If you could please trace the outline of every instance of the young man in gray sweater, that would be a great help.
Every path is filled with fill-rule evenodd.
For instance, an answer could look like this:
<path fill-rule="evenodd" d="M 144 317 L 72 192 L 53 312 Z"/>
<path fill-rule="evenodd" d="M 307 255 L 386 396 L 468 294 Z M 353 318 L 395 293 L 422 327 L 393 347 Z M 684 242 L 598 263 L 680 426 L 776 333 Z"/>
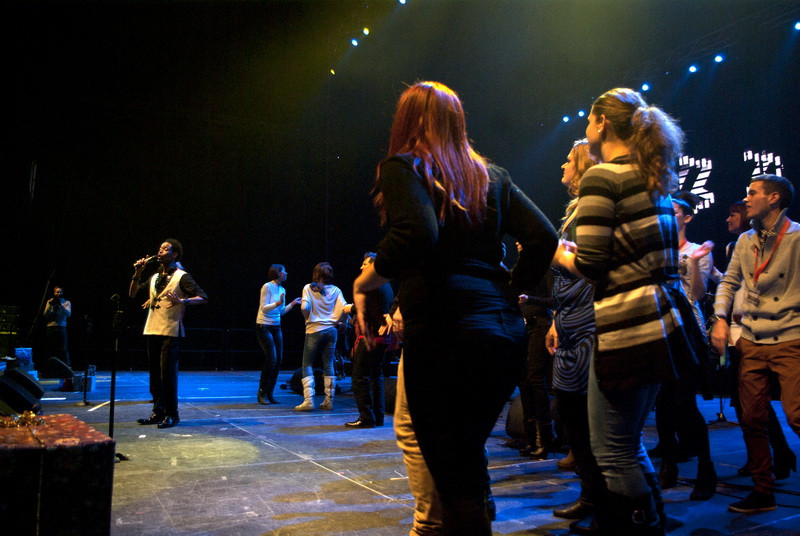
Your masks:
<path fill-rule="evenodd" d="M 775 480 L 767 432 L 768 408 L 770 401 L 768 373 L 772 370 L 779 377 L 782 404 L 790 427 L 800 436 L 800 272 L 797 261 L 800 257 L 800 224 L 790 221 L 786 214 L 794 193 L 794 188 L 787 178 L 773 175 L 759 175 L 752 178 L 745 201 L 747 218 L 751 220 L 752 229 L 740 235 L 726 273 L 718 288 L 714 305 L 716 319 L 711 334 L 712 344 L 720 353 L 724 353 L 729 334 L 728 319 L 735 293 L 740 286 L 744 287 L 744 302 L 742 308 L 742 334 L 736 345 L 742 355 L 739 373 L 739 392 L 742 409 L 741 424 L 755 488 L 747 497 L 730 505 L 728 509 L 735 512 L 750 513 L 774 510 L 776 506 L 773 489 Z"/>

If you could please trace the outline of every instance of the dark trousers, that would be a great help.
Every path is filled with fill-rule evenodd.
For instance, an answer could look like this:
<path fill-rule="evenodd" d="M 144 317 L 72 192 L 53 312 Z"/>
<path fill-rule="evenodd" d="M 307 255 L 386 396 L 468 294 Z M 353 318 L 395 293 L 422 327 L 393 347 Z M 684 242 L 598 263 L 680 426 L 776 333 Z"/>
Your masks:
<path fill-rule="evenodd" d="M 581 482 L 581 497 L 592 504 L 597 505 L 603 500 L 606 492 L 605 482 L 591 449 L 588 414 L 588 397 L 586 392 L 570 392 L 556 389 L 555 393 L 563 428 L 566 434 L 572 453 L 575 458 Z"/>
<path fill-rule="evenodd" d="M 690 376 L 676 380 L 663 382 L 656 401 L 656 422 L 660 447 L 663 451 L 662 458 L 666 461 L 675 463 L 678 457 L 679 438 L 684 447 L 691 447 L 697 455 L 699 464 L 707 464 L 711 463 L 708 427 L 705 419 L 697 406 L 697 396 L 698 382 L 696 378 Z"/>
<path fill-rule="evenodd" d="M 46 330 L 47 356 L 47 360 L 51 357 L 56 357 L 68 365 L 71 366 L 67 340 L 67 330 L 65 326 L 47 326 Z"/>
<path fill-rule="evenodd" d="M 372 350 L 368 350 L 365 342 L 362 338 L 357 345 L 353 356 L 352 383 L 352 388 L 359 412 L 362 421 L 380 424 L 384 422 L 385 400 L 383 370 L 383 359 L 386 348 L 386 344 L 375 344 Z"/>
<path fill-rule="evenodd" d="M 550 387 L 552 380 L 553 358 L 546 348 L 545 343 L 545 338 L 550 326 L 550 322 L 543 319 L 536 321 L 535 328 L 527 330 L 527 351 L 526 372 L 519 386 L 523 411 L 525 439 L 527 444 L 532 446 L 537 444 L 536 421 L 545 424 L 548 430 L 552 430 L 553 421 L 551 411 Z"/>
<path fill-rule="evenodd" d="M 485 505 L 488 477 L 485 443 L 503 407 L 520 378 L 525 363 L 524 330 L 520 317 L 517 322 L 502 323 L 498 331 L 510 333 L 511 337 L 433 330 L 426 336 L 413 335 L 407 331 L 404 352 L 405 387 L 412 422 L 422 454 L 428 466 L 442 501 L 443 515 L 443 534 L 487 536 L 492 532 Z"/>
<path fill-rule="evenodd" d="M 774 486 L 774 475 L 772 471 L 772 459 L 768 436 L 768 409 L 771 399 L 770 395 L 769 376 L 770 371 L 776 373 L 781 387 L 781 401 L 789 425 L 794 432 L 800 435 L 800 339 L 776 344 L 760 344 L 741 338 L 735 344 L 742 356 L 739 374 L 739 400 L 742 411 L 741 427 L 743 432 L 751 471 L 756 491 L 771 493 Z"/>
<path fill-rule="evenodd" d="M 153 413 L 178 418 L 178 379 L 180 344 L 180 337 L 149 335 L 147 339 L 147 348 L 149 365 L 150 387 L 150 393 L 154 400 Z"/>
<path fill-rule="evenodd" d="M 265 395 L 272 396 L 283 360 L 283 343 L 281 325 L 271 325 L 257 324 L 256 331 L 256 335 L 259 343 L 263 351 L 265 359 L 261 373 L 259 383 L 259 388 Z"/>

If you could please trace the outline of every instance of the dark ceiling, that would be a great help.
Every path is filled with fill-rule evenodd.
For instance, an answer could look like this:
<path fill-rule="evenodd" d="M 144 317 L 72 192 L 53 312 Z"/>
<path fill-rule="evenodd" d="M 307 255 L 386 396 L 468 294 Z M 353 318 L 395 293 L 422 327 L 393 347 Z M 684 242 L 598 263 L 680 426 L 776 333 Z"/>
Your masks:
<path fill-rule="evenodd" d="M 316 262 L 330 260 L 347 298 L 362 255 L 381 237 L 369 196 L 376 163 L 384 154 L 394 103 L 406 85 L 421 79 L 434 79 L 452 86 L 463 98 L 474 147 L 503 167 L 555 222 L 567 198 L 559 182 L 559 167 L 573 140 L 583 135 L 583 119 L 562 123 L 561 116 L 588 109 L 593 98 L 612 86 L 652 84 L 646 98 L 678 118 L 688 134 L 687 154 L 715 161 L 710 184 L 718 200 L 689 232 L 690 239 L 727 242 L 723 224 L 728 203 L 740 196 L 752 166 L 741 160 L 744 149 L 775 151 L 783 156 L 784 174 L 798 178 L 800 59 L 794 21 L 800 19 L 799 2 L 670 0 L 588 1 L 557 0 L 391 1 L 272 1 L 4 2 L 0 9 L 6 134 L 0 148 L 8 266 L 12 273 L 3 285 L 0 303 L 21 306 L 24 332 L 30 327 L 48 280 L 65 286 L 79 313 L 105 317 L 109 295 L 126 291 L 133 259 L 155 252 L 162 239 L 172 235 L 185 243 L 187 268 L 212 297 L 208 306 L 191 311 L 190 325 L 249 328 L 255 316 L 259 288 L 271 263 L 284 263 L 290 273 L 288 292 L 297 296 Z M 356 48 L 348 43 L 366 26 L 372 31 Z M 701 71 L 689 77 L 686 68 L 696 61 Z M 715 65 L 711 58 L 720 51 L 726 60 Z"/>

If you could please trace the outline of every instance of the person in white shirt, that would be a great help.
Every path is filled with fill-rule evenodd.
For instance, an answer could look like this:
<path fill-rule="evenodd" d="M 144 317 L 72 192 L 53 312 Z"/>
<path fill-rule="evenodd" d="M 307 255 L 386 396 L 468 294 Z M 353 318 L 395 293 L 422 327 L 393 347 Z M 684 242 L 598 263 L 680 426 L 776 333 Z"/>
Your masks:
<path fill-rule="evenodd" d="M 315 266 L 312 275 L 312 282 L 303 288 L 301 302 L 301 311 L 306 320 L 305 339 L 302 362 L 302 380 L 304 400 L 295 410 L 306 411 L 315 409 L 313 397 L 315 392 L 313 368 L 315 360 L 321 356 L 323 365 L 325 401 L 320 405 L 320 409 L 331 410 L 335 391 L 334 352 L 337 340 L 336 324 L 342 315 L 350 311 L 352 304 L 347 304 L 340 289 L 332 284 L 333 278 L 333 269 L 329 263 L 323 262 Z"/>
<path fill-rule="evenodd" d="M 157 424 L 157 428 L 171 428 L 180 422 L 178 411 L 178 380 L 180 341 L 186 335 L 182 321 L 186 306 L 207 303 L 207 294 L 196 283 L 190 274 L 183 270 L 179 261 L 182 257 L 183 247 L 179 241 L 169 238 L 162 243 L 156 258 L 159 264 L 158 270 L 145 282 L 140 279 L 150 258 L 143 258 L 133 264 L 135 269 L 129 289 L 129 297 L 134 298 L 141 289 L 148 290 L 148 299 L 142 306 L 148 313 L 143 333 L 146 337 L 149 368 L 150 392 L 153 398 L 153 409 L 150 417 L 138 419 L 138 423 L 144 425 Z"/>
<path fill-rule="evenodd" d="M 258 341 L 264 353 L 265 359 L 260 377 L 257 398 L 259 404 L 279 404 L 273 395 L 274 389 L 283 359 L 283 340 L 281 326 L 281 317 L 301 302 L 298 297 L 286 305 L 286 291 L 282 285 L 285 281 L 288 275 L 283 265 L 279 264 L 272 264 L 269 270 L 269 281 L 262 286 L 256 322 L 256 333 Z"/>

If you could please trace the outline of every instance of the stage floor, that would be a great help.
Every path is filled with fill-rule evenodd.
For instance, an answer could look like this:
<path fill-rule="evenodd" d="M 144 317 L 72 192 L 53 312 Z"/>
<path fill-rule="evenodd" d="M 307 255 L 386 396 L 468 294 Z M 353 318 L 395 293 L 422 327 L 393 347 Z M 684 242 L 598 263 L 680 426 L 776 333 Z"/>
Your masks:
<path fill-rule="evenodd" d="M 136 419 L 150 414 L 147 372 L 127 371 L 117 374 L 114 433 L 118 452 L 129 458 L 115 466 L 111 535 L 127 535 L 298 535 L 397 536 L 409 534 L 414 506 L 401 456 L 395 444 L 390 417 L 383 428 L 350 430 L 342 424 L 358 417 L 348 378 L 341 383 L 345 392 L 336 398 L 333 411 L 296 412 L 292 409 L 302 398 L 288 390 L 275 390 L 280 405 L 262 406 L 256 404 L 257 372 L 181 372 L 179 384 L 181 424 L 166 430 L 136 424 Z M 673 535 L 710 536 L 729 534 L 769 536 L 800 536 L 800 478 L 796 472 L 778 484 L 778 510 L 750 516 L 727 512 L 726 505 L 748 494 L 750 479 L 736 476 L 736 469 L 745 462 L 744 444 L 737 424 L 725 422 L 710 425 L 712 449 L 720 482 L 717 494 L 707 502 L 688 501 L 697 462 L 680 463 L 680 486 L 664 492 L 668 515 L 683 524 L 669 532 Z M 498 513 L 493 529 L 496 535 L 567 535 L 568 521 L 552 517 L 551 510 L 576 500 L 579 487 L 576 474 L 557 470 L 554 459 L 531 462 L 505 446 L 504 413 L 487 444 L 490 455 L 490 472 Z M 83 405 L 83 393 L 57 391 L 58 381 L 44 380 L 43 410 L 47 414 L 68 413 L 108 434 L 110 373 L 99 372 L 95 391 L 88 393 L 89 406 Z M 701 402 L 701 410 L 709 420 L 717 418 L 719 401 Z M 800 456 L 800 440 L 789 429 L 779 411 L 790 446 Z M 655 445 L 654 422 L 652 413 L 645 429 L 647 447 Z M 734 411 L 725 404 L 724 415 L 734 420 Z M 290 374 L 284 373 L 278 384 L 287 382 Z"/>

